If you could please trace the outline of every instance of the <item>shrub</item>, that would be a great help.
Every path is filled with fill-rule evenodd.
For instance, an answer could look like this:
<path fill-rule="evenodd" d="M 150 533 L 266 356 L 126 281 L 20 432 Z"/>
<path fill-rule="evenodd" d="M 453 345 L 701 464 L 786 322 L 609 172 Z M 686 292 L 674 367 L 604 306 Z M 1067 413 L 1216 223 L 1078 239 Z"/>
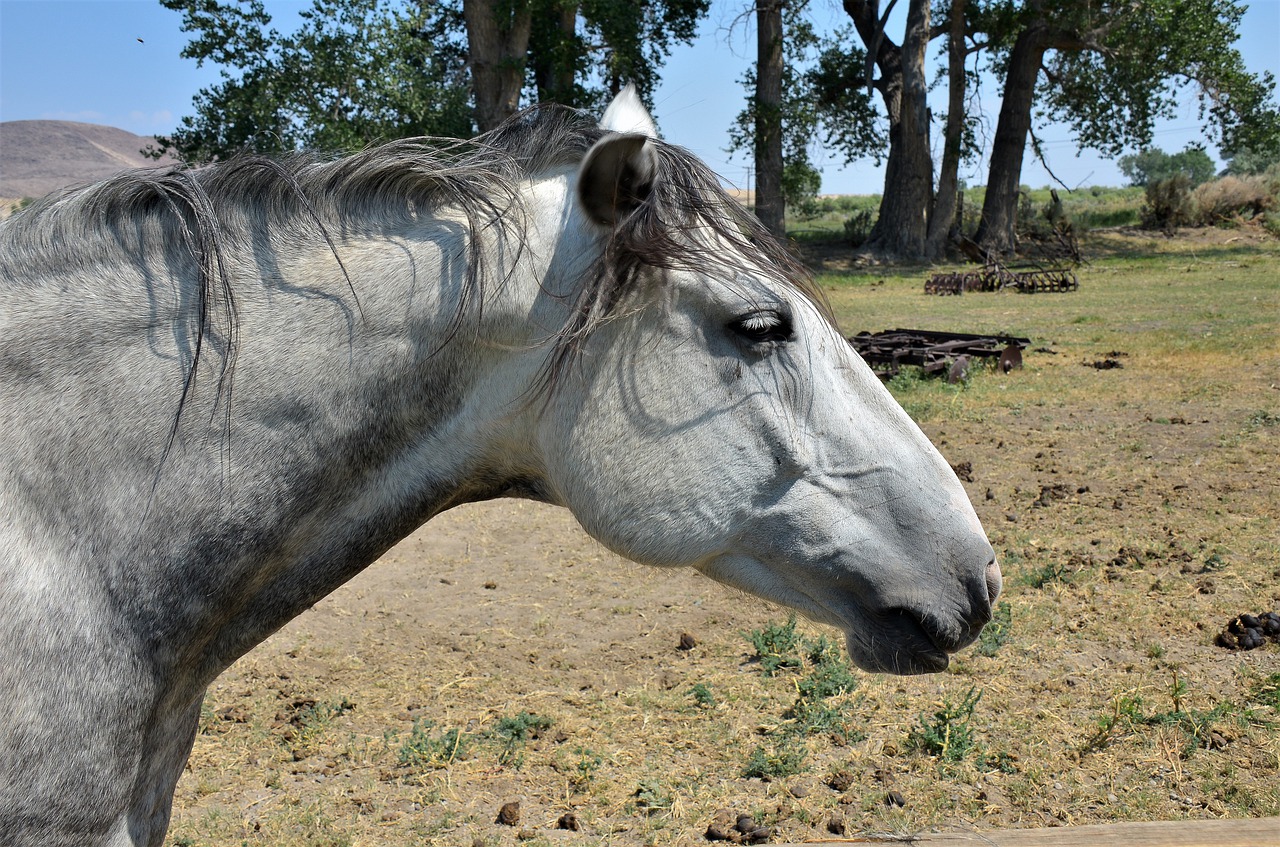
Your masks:
<path fill-rule="evenodd" d="M 1275 208 L 1277 204 L 1274 193 L 1269 193 L 1264 177 L 1243 177 L 1227 176 L 1201 185 L 1192 192 L 1197 222 L 1203 225 L 1215 225 L 1240 217 L 1253 218 Z"/>
<path fill-rule="evenodd" d="M 847 243 L 854 248 L 860 247 L 867 241 L 874 223 L 873 214 L 870 210 L 861 210 L 846 220 L 844 224 L 844 232 Z"/>
<path fill-rule="evenodd" d="M 1146 188 L 1146 200 L 1142 212 L 1142 227 L 1148 229 L 1158 229 L 1168 232 L 1180 226 L 1186 226 L 1194 221 L 1190 179 L 1183 174 L 1177 174 L 1171 177 L 1149 183 Z"/>

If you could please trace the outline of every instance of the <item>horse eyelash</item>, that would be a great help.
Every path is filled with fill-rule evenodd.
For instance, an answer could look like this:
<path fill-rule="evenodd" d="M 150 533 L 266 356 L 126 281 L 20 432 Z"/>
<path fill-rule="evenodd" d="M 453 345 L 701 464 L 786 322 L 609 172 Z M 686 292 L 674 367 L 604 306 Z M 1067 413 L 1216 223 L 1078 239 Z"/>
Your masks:
<path fill-rule="evenodd" d="M 730 329 L 753 343 L 788 341 L 793 335 L 791 316 L 785 311 L 770 309 L 765 309 L 737 318 L 728 325 Z"/>

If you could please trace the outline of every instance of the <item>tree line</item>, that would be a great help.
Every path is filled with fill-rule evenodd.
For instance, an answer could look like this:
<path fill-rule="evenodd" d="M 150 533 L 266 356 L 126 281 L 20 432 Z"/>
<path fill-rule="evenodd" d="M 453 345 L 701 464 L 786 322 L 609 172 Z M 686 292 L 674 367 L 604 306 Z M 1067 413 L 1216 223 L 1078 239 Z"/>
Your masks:
<path fill-rule="evenodd" d="M 1280 151 L 1280 121 L 1271 73 L 1251 74 L 1235 46 L 1245 6 L 1227 0 L 901 0 L 841 0 L 848 24 L 828 34 L 815 31 L 810 0 L 725 0 L 741 4 L 739 21 L 755 27 L 758 57 L 744 77 L 745 107 L 729 132 L 730 148 L 753 156 L 757 215 L 781 235 L 787 199 L 814 193 L 821 181 L 810 157 L 821 146 L 852 160 L 869 157 L 886 162 L 886 175 L 877 222 L 862 250 L 882 257 L 937 258 L 955 238 L 959 165 L 981 155 L 980 130 L 992 118 L 975 107 L 975 93 L 985 81 L 998 87 L 1001 100 L 991 141 L 987 188 L 976 240 L 991 255 L 1012 252 L 1024 151 L 1044 159 L 1036 126 L 1049 120 L 1070 127 L 1078 146 L 1113 156 L 1150 148 L 1156 120 L 1173 117 L 1184 91 L 1196 95 L 1206 140 L 1240 161 L 1272 161 Z M 649 102 L 673 46 L 692 42 L 711 0 L 314 0 L 295 33 L 279 33 L 261 0 L 159 0 L 183 16 L 183 30 L 193 35 L 182 56 L 220 66 L 221 81 L 196 95 L 193 112 L 159 146 L 187 161 L 210 161 L 246 149 L 274 153 L 303 147 L 349 151 L 379 140 L 416 135 L 466 136 L 492 128 L 525 105 L 548 101 L 596 111 L 630 81 Z M 946 87 L 946 111 L 935 117 L 927 99 L 933 86 Z M 894 11 L 904 11 L 905 25 L 890 23 Z"/>

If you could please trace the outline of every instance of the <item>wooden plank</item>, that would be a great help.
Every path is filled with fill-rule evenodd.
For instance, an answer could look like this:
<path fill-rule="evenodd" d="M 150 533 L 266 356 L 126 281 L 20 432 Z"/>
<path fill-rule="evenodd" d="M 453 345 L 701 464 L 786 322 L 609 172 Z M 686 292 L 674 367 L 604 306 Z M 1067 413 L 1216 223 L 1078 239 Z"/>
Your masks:
<path fill-rule="evenodd" d="M 1120 823 L 1054 828 L 996 830 L 968 832 L 923 833 L 916 836 L 868 835 L 815 839 L 804 844 L 910 845 L 916 847 L 1060 847 L 1280 847 L 1280 817 L 1262 819 Z M 800 847 L 800 845 L 777 845 L 777 847 Z"/>

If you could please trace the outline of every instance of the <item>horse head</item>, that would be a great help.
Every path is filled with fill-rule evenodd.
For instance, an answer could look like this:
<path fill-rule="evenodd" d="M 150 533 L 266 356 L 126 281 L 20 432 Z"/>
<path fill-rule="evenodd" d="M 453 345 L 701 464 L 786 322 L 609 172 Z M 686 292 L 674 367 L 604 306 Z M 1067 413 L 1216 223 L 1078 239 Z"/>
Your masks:
<path fill-rule="evenodd" d="M 580 329 L 607 305 L 609 314 L 575 337 L 572 360 L 551 391 L 536 434 L 551 498 L 569 507 L 589 534 L 627 558 L 655 566 L 692 566 L 709 577 L 843 629 L 853 661 L 866 670 L 911 673 L 943 670 L 951 653 L 972 642 L 988 619 L 1002 583 L 994 552 L 954 471 L 837 330 L 815 291 L 780 249 L 723 194 L 689 178 L 684 168 L 693 157 L 656 139 L 652 120 L 630 90 L 606 111 L 603 136 L 586 155 L 572 185 L 581 237 L 593 239 L 601 252 L 595 275 L 613 286 L 598 299 L 579 302 Z"/>

